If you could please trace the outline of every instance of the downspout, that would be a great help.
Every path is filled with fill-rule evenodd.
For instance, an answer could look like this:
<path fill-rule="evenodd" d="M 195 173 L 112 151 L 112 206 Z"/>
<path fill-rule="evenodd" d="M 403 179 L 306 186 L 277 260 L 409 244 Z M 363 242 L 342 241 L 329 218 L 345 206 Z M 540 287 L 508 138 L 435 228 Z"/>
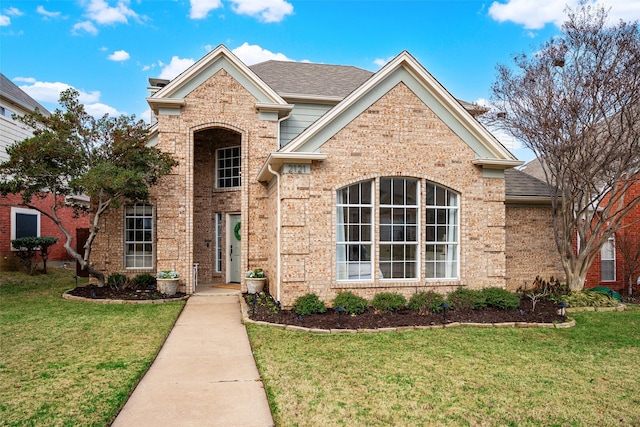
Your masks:
<path fill-rule="evenodd" d="M 279 304 L 280 300 L 280 293 L 281 271 L 281 209 L 280 186 L 281 175 L 276 171 L 272 168 L 271 164 L 267 164 L 269 172 L 276 176 L 277 194 L 277 213 L 276 236 L 276 254 L 277 258 L 276 271 L 276 300 Z"/>
<path fill-rule="evenodd" d="M 276 300 L 278 304 L 280 303 L 281 287 L 281 194 L 280 190 L 281 186 L 281 174 L 272 168 L 271 164 L 267 164 L 268 171 L 276 176 L 277 194 L 277 203 L 276 246 L 276 254 L 277 258 L 276 269 Z M 278 150 L 281 148 L 281 123 L 290 117 L 291 111 L 283 117 L 278 119 L 277 124 L 277 138 L 276 138 Z"/>

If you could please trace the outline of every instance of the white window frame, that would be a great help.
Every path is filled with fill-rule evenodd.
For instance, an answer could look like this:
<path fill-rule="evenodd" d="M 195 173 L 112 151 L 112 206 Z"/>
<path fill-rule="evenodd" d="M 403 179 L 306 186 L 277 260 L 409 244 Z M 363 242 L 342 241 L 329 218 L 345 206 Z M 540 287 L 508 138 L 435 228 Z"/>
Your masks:
<path fill-rule="evenodd" d="M 375 249 L 374 220 L 375 192 L 373 179 L 368 181 L 362 181 L 340 188 L 336 193 L 336 280 L 343 282 L 348 281 L 370 282 L 374 280 L 374 275 L 373 270 Z M 341 202 L 341 192 L 348 190 L 356 185 L 359 186 L 359 203 L 345 203 Z M 348 227 L 355 226 L 360 227 L 360 240 L 354 241 L 349 240 L 344 231 L 344 226 Z M 351 223 L 349 218 L 344 218 L 344 208 L 359 210 L 359 222 L 355 223 Z M 356 261 L 349 260 L 348 252 L 350 247 L 357 247 L 360 260 Z M 369 184 L 370 203 L 362 203 L 362 187 Z M 369 229 L 370 240 L 362 240 L 362 228 L 368 225 Z M 362 222 L 362 213 L 364 209 L 369 209 L 370 223 Z M 369 260 L 361 261 L 362 255 L 367 250 L 370 252 L 368 254 Z M 358 272 L 357 276 L 350 273 L 353 268 L 357 268 Z M 368 268 L 369 273 L 365 274 Z M 344 259 L 340 259 L 342 254 Z"/>
<path fill-rule="evenodd" d="M 220 273 L 222 272 L 222 255 L 223 257 L 222 248 L 222 213 L 218 211 L 215 215 L 215 268 L 215 272 Z"/>
<path fill-rule="evenodd" d="M 425 213 L 426 217 L 425 226 L 425 238 L 423 242 L 425 249 L 425 279 L 429 281 L 448 280 L 458 280 L 460 275 L 460 217 L 459 213 L 460 199 L 460 194 L 434 182 L 426 182 L 426 191 L 429 192 L 430 186 L 434 186 L 433 205 L 428 205 L 429 199 L 428 194 L 425 201 Z M 445 260 L 431 260 L 427 259 L 430 253 L 429 246 L 439 246 L 446 250 L 444 252 L 447 256 L 452 255 L 453 259 Z M 453 227 L 454 233 L 450 233 L 450 230 L 446 230 L 447 240 L 438 241 L 438 229 L 444 227 Z M 438 203 L 437 196 L 438 188 L 444 191 L 445 204 Z M 446 220 L 442 224 L 438 222 L 438 211 L 446 211 Z M 438 276 L 438 265 L 445 264 L 444 270 L 446 273 L 442 276 Z M 429 223 L 429 211 L 435 211 L 434 223 Z M 429 228 L 434 227 L 434 240 L 429 240 Z M 431 264 L 433 267 L 433 277 L 426 277 L 430 269 L 427 266 Z M 449 204 L 450 199 L 450 195 L 455 196 L 455 205 Z M 450 262 L 456 262 L 455 271 L 451 272 Z M 455 238 L 452 240 L 450 234 L 455 234 Z"/>
<path fill-rule="evenodd" d="M 422 180 L 415 178 L 390 176 L 380 177 L 378 183 L 378 187 L 377 195 L 378 199 L 377 213 L 379 238 L 377 242 L 378 250 L 378 256 L 377 263 L 381 281 L 418 281 L 421 277 L 421 220 L 421 206 L 420 197 Z M 383 204 L 380 198 L 383 179 L 387 179 L 393 182 L 403 180 L 403 193 L 406 197 L 407 181 L 411 181 L 415 182 L 415 204 L 396 204 L 393 200 L 387 204 Z M 380 254 L 382 246 L 401 247 L 414 247 L 415 253 L 415 257 L 413 261 L 409 260 L 405 257 L 403 261 L 394 261 L 392 255 L 391 260 L 382 261 Z M 393 218 L 393 211 L 403 210 L 404 214 L 405 222 L 383 224 L 381 218 L 381 213 L 382 209 L 391 209 Z M 404 264 L 405 277 L 383 277 L 382 263 L 391 265 L 393 271 L 393 264 Z M 383 234 L 382 229 L 383 226 L 391 228 L 391 234 L 393 235 L 395 227 L 403 227 L 405 240 L 394 240 L 393 237 L 389 240 L 382 241 Z M 416 213 L 415 223 L 406 223 L 406 213 L 408 209 L 413 209 Z M 409 262 L 415 264 L 415 277 L 406 277 L 406 266 Z M 412 224 L 415 229 L 416 237 L 415 241 L 406 240 L 407 235 L 406 231 Z M 394 197 L 393 193 L 395 186 L 392 190 L 391 198 Z"/>
<path fill-rule="evenodd" d="M 155 240 L 154 236 L 155 230 L 155 211 L 153 206 L 149 204 L 134 204 L 124 206 L 124 245 L 123 262 L 126 270 L 153 270 L 155 262 Z M 130 257 L 134 260 L 139 256 L 137 249 L 134 249 L 132 253 L 128 255 L 128 249 L 129 245 L 151 245 L 151 256 L 144 255 L 144 251 L 141 252 L 143 257 L 150 259 L 149 265 L 136 266 L 134 262 L 134 266 L 128 266 L 128 260 Z M 144 225 L 142 230 L 138 230 L 135 228 L 129 228 L 127 223 L 129 219 L 137 219 L 135 218 L 150 219 L 151 221 L 151 225 L 148 231 Z M 134 240 L 127 240 L 127 233 L 130 231 L 140 231 L 144 232 L 149 231 L 151 235 L 150 241 L 144 240 L 139 241 L 134 238 Z M 147 216 L 144 211 L 142 215 L 131 215 L 127 212 L 129 208 L 137 209 L 138 207 L 142 207 L 146 210 L 147 206 L 152 212 Z"/>
<path fill-rule="evenodd" d="M 217 189 L 222 189 L 239 188 L 242 184 L 242 150 L 240 145 L 225 147 L 216 150 L 215 163 L 216 167 L 215 174 L 215 185 Z M 230 160 L 232 164 L 231 166 L 220 166 L 220 160 Z M 233 179 L 237 179 L 238 185 L 225 185 L 228 180 L 233 184 Z M 224 171 L 231 171 L 231 175 L 221 177 L 220 174 Z M 233 156 L 233 150 L 238 149 L 238 156 Z M 237 158 L 238 160 L 238 165 L 234 167 L 233 160 Z M 234 169 L 237 169 L 237 175 L 232 175 Z M 230 156 L 226 156 L 227 152 L 232 154 Z M 221 185 L 221 179 L 224 185 Z M 224 154 L 224 157 L 220 157 Z"/>
<path fill-rule="evenodd" d="M 601 249 L 601 273 L 600 282 L 616 282 L 616 255 L 615 236 L 611 236 L 603 245 Z M 604 266 L 605 262 L 612 263 L 612 278 L 604 278 Z"/>
<path fill-rule="evenodd" d="M 16 239 L 17 214 L 30 215 L 36 216 L 37 222 L 36 220 L 37 234 L 36 238 L 41 236 L 41 214 L 38 210 L 26 208 L 15 207 L 11 207 L 11 221 L 10 240 Z M 13 247 L 10 242 L 11 251 L 18 251 Z"/>

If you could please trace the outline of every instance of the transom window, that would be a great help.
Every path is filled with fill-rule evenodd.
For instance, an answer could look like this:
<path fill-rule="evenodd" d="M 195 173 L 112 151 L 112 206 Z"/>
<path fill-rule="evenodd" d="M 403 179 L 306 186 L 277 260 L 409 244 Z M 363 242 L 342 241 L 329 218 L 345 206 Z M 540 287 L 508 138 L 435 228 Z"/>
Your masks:
<path fill-rule="evenodd" d="M 125 207 L 125 268 L 148 269 L 153 268 L 153 210 L 152 206 L 144 204 L 129 205 Z"/>
<path fill-rule="evenodd" d="M 454 279 L 459 277 L 459 197 L 457 193 L 435 184 L 415 179 L 396 177 L 381 177 L 378 182 L 377 198 L 373 196 L 374 181 L 360 182 L 337 190 L 336 251 L 337 280 L 373 280 L 375 272 L 383 280 L 441 279 Z M 424 230 L 421 229 L 420 215 L 425 215 Z M 426 199 L 423 206 L 420 202 L 421 188 Z M 424 257 L 421 262 L 421 248 L 424 248 Z M 419 265 L 424 261 L 424 273 Z M 374 214 L 377 210 L 377 226 Z M 378 235 L 374 236 L 373 230 L 377 230 Z"/>
<path fill-rule="evenodd" d="M 241 147 L 239 146 L 217 149 L 217 177 L 216 184 L 217 188 L 226 188 L 239 187 L 241 184 Z"/>

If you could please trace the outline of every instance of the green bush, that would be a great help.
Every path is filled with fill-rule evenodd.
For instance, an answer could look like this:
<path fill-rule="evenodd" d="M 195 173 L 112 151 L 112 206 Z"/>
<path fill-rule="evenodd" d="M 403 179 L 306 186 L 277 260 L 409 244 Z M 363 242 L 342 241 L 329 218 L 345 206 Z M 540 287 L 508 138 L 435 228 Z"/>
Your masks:
<path fill-rule="evenodd" d="M 444 297 L 440 294 L 432 291 L 427 292 L 422 292 L 414 294 L 410 299 L 408 303 L 407 307 L 413 310 L 418 310 L 421 314 L 426 314 L 426 312 L 439 313 L 443 310 L 441 305 L 444 301 Z"/>
<path fill-rule="evenodd" d="M 140 274 L 134 277 L 132 281 L 135 287 L 143 289 L 147 289 L 151 288 L 156 285 L 157 281 L 156 282 L 156 277 L 148 273 L 143 273 L 145 274 Z"/>
<path fill-rule="evenodd" d="M 129 284 L 129 280 L 127 276 L 123 274 L 118 273 L 114 273 L 109 275 L 107 281 L 107 285 L 111 288 L 115 290 L 121 290 L 126 288 Z"/>
<path fill-rule="evenodd" d="M 390 312 L 397 311 L 405 307 L 407 303 L 406 298 L 400 294 L 387 292 L 383 292 L 375 295 L 372 301 L 372 305 L 376 310 L 386 312 Z"/>
<path fill-rule="evenodd" d="M 467 311 L 486 307 L 486 303 L 481 293 L 481 291 L 477 290 L 468 289 L 460 287 L 455 291 L 447 295 L 447 303 L 454 309 L 462 311 Z"/>
<path fill-rule="evenodd" d="M 356 315 L 364 313 L 367 309 L 369 305 L 368 301 L 364 298 L 360 297 L 349 291 L 339 292 L 333 302 L 333 306 L 336 307 L 342 306 L 345 309 L 347 314 L 352 315 Z"/>
<path fill-rule="evenodd" d="M 570 294 L 562 297 L 562 301 L 566 302 L 571 307 L 610 307 L 618 305 L 618 301 L 606 294 L 586 290 L 577 292 L 573 292 Z"/>
<path fill-rule="evenodd" d="M 505 310 L 518 308 L 520 303 L 520 298 L 515 294 L 505 289 L 494 287 L 482 289 L 481 296 L 484 299 L 486 306 Z"/>
<path fill-rule="evenodd" d="M 307 315 L 317 313 L 324 313 L 326 309 L 325 303 L 318 298 L 318 296 L 312 293 L 308 293 L 296 299 L 293 306 L 295 312 L 299 315 Z"/>

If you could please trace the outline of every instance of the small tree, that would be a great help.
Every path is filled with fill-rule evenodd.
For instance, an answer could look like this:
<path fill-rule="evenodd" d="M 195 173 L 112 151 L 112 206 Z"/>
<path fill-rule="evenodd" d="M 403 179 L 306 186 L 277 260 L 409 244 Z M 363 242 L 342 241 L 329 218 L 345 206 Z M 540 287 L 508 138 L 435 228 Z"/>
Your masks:
<path fill-rule="evenodd" d="M 498 76 L 492 88 L 495 109 L 503 112 L 496 121 L 533 151 L 541 162 L 551 192 L 554 237 L 570 290 L 583 289 L 588 269 L 606 241 L 620 226 L 623 219 L 640 201 L 640 197 L 631 197 L 628 190 L 638 178 L 640 169 L 640 40 L 638 22 L 607 25 L 607 11 L 602 8 L 593 8 L 582 1 L 576 10 L 568 9 L 568 21 L 562 26 L 561 35 L 549 41 L 533 56 L 522 54 L 515 57 L 515 71 L 503 65 L 498 66 Z"/>
<path fill-rule="evenodd" d="M 100 216 L 109 209 L 118 207 L 123 202 L 147 201 L 149 194 L 149 187 L 157 183 L 159 178 L 169 173 L 177 163 L 170 155 L 148 145 L 148 126 L 142 121 L 136 121 L 134 116 L 123 116 L 112 118 L 106 115 L 98 119 L 89 115 L 78 101 L 79 93 L 71 88 L 62 92 L 59 100 L 62 110 L 58 109 L 49 117 L 37 111 L 15 118 L 34 129 L 33 136 L 7 147 L 8 160 L 0 165 L 0 194 L 21 194 L 23 205 L 39 211 L 54 222 L 66 237 L 64 248 L 90 275 L 98 279 L 99 285 L 104 285 L 104 274 L 90 263 L 91 248 L 99 230 Z M 91 198 L 89 212 L 92 218 L 89 235 L 82 255 L 73 248 L 71 231 L 66 229 L 57 211 L 64 205 L 66 197 L 75 194 L 85 194 Z M 31 203 L 33 197 L 40 197 L 48 193 L 53 194 L 53 203 L 47 208 L 41 208 Z"/>
<path fill-rule="evenodd" d="M 629 231 L 623 230 L 616 234 L 615 242 L 617 252 L 621 255 L 623 262 L 623 273 L 624 279 L 628 287 L 628 294 L 630 297 L 633 293 L 633 287 L 640 275 L 640 236 L 636 235 Z"/>

